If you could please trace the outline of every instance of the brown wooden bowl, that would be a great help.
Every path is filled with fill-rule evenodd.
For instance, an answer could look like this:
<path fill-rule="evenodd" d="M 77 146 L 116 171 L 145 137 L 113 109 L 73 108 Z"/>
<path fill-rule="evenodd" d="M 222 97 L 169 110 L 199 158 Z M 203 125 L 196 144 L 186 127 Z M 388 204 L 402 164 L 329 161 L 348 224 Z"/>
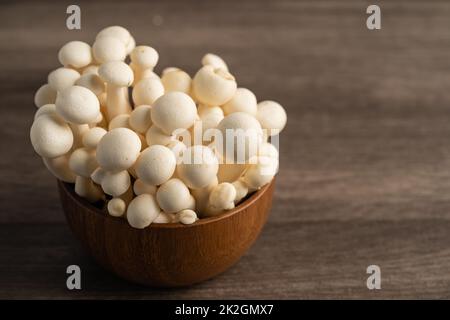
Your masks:
<path fill-rule="evenodd" d="M 73 232 L 96 260 L 105 268 L 125 279 L 141 284 L 158 287 L 168 287 L 185 286 L 200 282 L 220 274 L 236 263 L 258 237 L 267 219 L 270 210 L 275 182 L 273 181 L 255 193 L 234 209 L 215 217 L 201 219 L 191 225 L 173 224 L 152 224 L 146 229 L 137 229 L 130 227 L 125 219 L 115 218 L 75 194 L 73 185 L 58 181 L 59 194 L 67 220 Z"/>

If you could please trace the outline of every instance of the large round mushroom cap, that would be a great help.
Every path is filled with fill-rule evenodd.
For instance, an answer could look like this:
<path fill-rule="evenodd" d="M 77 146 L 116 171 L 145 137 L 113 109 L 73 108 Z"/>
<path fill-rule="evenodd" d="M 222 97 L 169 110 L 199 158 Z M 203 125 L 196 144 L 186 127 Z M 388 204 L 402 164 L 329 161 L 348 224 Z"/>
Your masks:
<path fill-rule="evenodd" d="M 193 92 L 197 100 L 204 104 L 212 106 L 217 105 L 223 105 L 233 97 L 237 89 L 237 85 L 234 77 L 227 71 L 221 68 L 215 69 L 210 65 L 206 65 L 199 70 L 194 77 L 192 84 Z"/>
<path fill-rule="evenodd" d="M 258 104 L 257 117 L 263 129 L 268 130 L 270 136 L 278 134 L 283 130 L 286 124 L 287 120 L 287 116 L 285 111 L 283 107 L 278 103 L 274 101 L 266 100 L 268 101 L 263 101 Z"/>
<path fill-rule="evenodd" d="M 104 135 L 97 146 L 97 160 L 101 167 L 106 170 L 115 172 L 125 170 L 133 166 L 140 153 L 141 147 L 141 141 L 138 135 L 133 131 L 127 128 L 116 128 Z"/>
<path fill-rule="evenodd" d="M 126 217 L 130 225 L 135 228 L 142 229 L 146 227 L 152 223 L 157 217 L 161 211 L 156 201 L 154 196 L 149 194 L 143 194 L 134 198 L 130 203 L 128 207 Z"/>
<path fill-rule="evenodd" d="M 136 173 L 139 178 L 140 179 L 147 184 L 152 185 L 159 185 L 165 182 L 172 177 L 176 167 L 176 158 L 172 151 L 167 147 L 160 145 L 153 145 L 144 150 L 140 155 L 136 162 Z"/>
<path fill-rule="evenodd" d="M 84 42 L 80 41 L 70 41 L 61 48 L 58 53 L 58 58 L 61 64 L 67 67 L 72 67 L 77 69 L 82 68 L 88 65 L 92 62 L 92 53 L 90 45 Z"/>
<path fill-rule="evenodd" d="M 185 209 L 188 209 L 191 203 L 191 196 L 189 190 L 185 184 L 179 179 L 173 178 L 161 185 L 156 194 L 156 198 L 159 205 L 163 211 L 169 213 L 173 213 L 178 212 Z"/>
<path fill-rule="evenodd" d="M 156 100 L 164 94 L 164 87 L 160 80 L 156 78 L 153 77 L 149 78 L 144 78 L 137 83 L 133 88 L 132 97 L 135 105 L 153 105 Z"/>
<path fill-rule="evenodd" d="M 110 61 L 121 61 L 125 60 L 127 54 L 125 45 L 118 39 L 114 37 L 107 36 L 103 36 L 96 39 L 92 47 L 95 60 L 100 63 L 104 63 Z"/>
<path fill-rule="evenodd" d="M 153 48 L 149 46 L 138 46 L 133 49 L 133 50 L 130 55 L 131 62 L 138 66 L 142 69 L 151 69 L 155 67 L 158 61 L 159 57 L 158 52 Z"/>
<path fill-rule="evenodd" d="M 110 61 L 105 63 L 101 65 L 98 71 L 100 76 L 106 83 L 117 86 L 122 87 L 130 87 L 134 80 L 134 75 L 132 70 L 129 65 L 121 61 Z"/>
<path fill-rule="evenodd" d="M 216 178 L 219 166 L 218 164 L 218 160 L 211 149 L 205 146 L 199 145 L 195 145 L 186 149 L 183 154 L 181 163 L 177 167 L 177 174 L 190 189 L 197 189 L 205 187 L 212 183 Z"/>
<path fill-rule="evenodd" d="M 56 69 L 49 73 L 48 78 L 48 83 L 52 89 L 59 92 L 69 87 L 74 85 L 76 81 L 80 78 L 80 74 L 77 71 L 70 68 L 61 67 Z"/>
<path fill-rule="evenodd" d="M 99 32 L 96 37 L 96 41 L 97 40 L 103 37 L 112 37 L 117 39 L 121 42 L 126 46 L 130 44 L 129 43 L 131 39 L 131 35 L 128 30 L 123 27 L 119 26 L 108 26 L 110 27 L 106 27 Z"/>
<path fill-rule="evenodd" d="M 100 104 L 96 95 L 87 88 L 79 86 L 71 86 L 58 94 L 55 104 L 57 113 L 63 117 L 68 122 L 75 124 L 84 124 L 95 123 L 100 111 Z"/>
<path fill-rule="evenodd" d="M 197 110 L 196 105 L 192 98 L 186 94 L 181 92 L 170 92 L 165 94 L 156 100 L 151 110 L 151 114 L 152 122 L 168 135 L 172 134 L 175 129 L 186 129 L 191 127 L 195 122 L 197 115 Z"/>
<path fill-rule="evenodd" d="M 30 130 L 30 138 L 34 149 L 41 157 L 48 158 L 53 158 L 61 156 L 69 152 L 73 144 L 73 134 L 70 126 L 61 119 L 61 118 L 54 114 L 46 114 L 37 118 L 34 122 Z"/>

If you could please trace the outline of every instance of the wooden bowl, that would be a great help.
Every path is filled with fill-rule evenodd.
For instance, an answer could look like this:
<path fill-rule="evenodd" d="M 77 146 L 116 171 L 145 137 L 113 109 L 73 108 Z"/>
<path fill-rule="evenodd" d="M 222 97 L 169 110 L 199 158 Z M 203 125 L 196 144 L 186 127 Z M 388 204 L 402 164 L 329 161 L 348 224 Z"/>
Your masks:
<path fill-rule="evenodd" d="M 125 219 L 115 218 L 75 194 L 73 185 L 58 181 L 59 194 L 67 220 L 72 230 L 92 256 L 105 268 L 121 277 L 136 283 L 158 287 L 168 287 L 185 286 L 200 282 L 220 274 L 236 263 L 258 237 L 267 219 L 270 210 L 274 188 L 274 180 L 252 195 L 236 208 L 218 216 L 202 219 L 190 225 L 174 224 L 152 224 L 146 229 L 137 229 L 130 227 Z"/>

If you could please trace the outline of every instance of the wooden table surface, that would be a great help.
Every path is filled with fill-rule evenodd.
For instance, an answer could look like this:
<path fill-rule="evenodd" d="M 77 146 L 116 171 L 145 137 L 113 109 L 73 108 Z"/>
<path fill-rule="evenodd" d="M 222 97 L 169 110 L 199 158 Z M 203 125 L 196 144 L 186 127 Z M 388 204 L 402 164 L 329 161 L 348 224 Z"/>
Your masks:
<path fill-rule="evenodd" d="M 78 1 L 82 11 L 82 30 L 70 31 L 65 28 L 66 2 L 36 1 L 3 1 L 0 6 L 0 281 L 0 298 L 301 298 L 450 298 L 450 3 L 446 1 L 377 1 L 382 10 L 382 30 L 368 31 L 365 24 L 368 1 L 327 0 L 323 1 L 156 1 Z M 48 72 L 57 67 L 57 49 L 68 40 L 92 41 L 98 29 L 111 24 L 122 24 L 134 34 L 138 42 L 153 45 L 160 53 L 159 73 L 164 67 L 177 66 L 194 73 L 204 52 L 216 52 L 225 58 L 240 85 L 252 89 L 260 100 L 271 99 L 281 102 L 288 112 L 288 124 L 281 137 L 281 170 L 278 177 L 274 204 L 269 221 L 256 243 L 237 265 L 215 279 L 188 288 L 168 290 L 155 290 L 130 284 L 104 271 L 87 256 L 68 229 L 59 203 L 55 181 L 30 146 L 29 131 L 34 111 L 33 98 L 35 90 L 46 81 Z M 82 291 L 75 292 L 65 289 L 66 266 L 77 263 L 82 269 Z M 382 289 L 370 291 L 366 286 L 366 267 L 373 264 L 381 267 Z"/>

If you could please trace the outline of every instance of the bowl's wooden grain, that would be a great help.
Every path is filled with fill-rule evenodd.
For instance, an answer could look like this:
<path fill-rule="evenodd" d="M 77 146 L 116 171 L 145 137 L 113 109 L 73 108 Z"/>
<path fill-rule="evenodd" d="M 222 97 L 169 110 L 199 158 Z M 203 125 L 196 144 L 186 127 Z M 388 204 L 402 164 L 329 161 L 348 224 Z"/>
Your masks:
<path fill-rule="evenodd" d="M 271 206 L 275 180 L 251 196 L 236 208 L 216 217 L 202 219 L 191 225 L 173 224 L 153 224 L 149 227 L 141 230 L 130 227 L 126 220 L 112 217 L 75 194 L 72 185 L 58 181 L 58 187 L 63 208 L 68 222 L 72 230 L 92 256 L 105 268 L 120 276 L 133 282 L 151 286 L 164 287 L 187 286 L 214 277 L 236 263 L 255 241 L 264 226 Z"/>

